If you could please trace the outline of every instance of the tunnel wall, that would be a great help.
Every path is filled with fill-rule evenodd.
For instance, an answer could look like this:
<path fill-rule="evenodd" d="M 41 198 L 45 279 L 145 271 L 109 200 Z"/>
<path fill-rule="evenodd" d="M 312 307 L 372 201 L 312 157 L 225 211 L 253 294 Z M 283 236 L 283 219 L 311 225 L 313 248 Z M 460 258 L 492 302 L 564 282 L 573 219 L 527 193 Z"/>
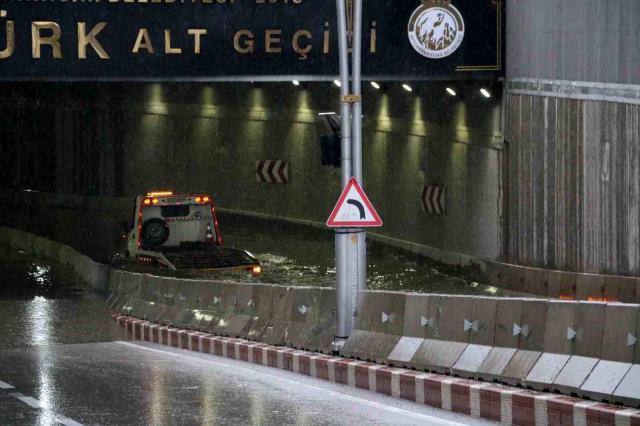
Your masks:
<path fill-rule="evenodd" d="M 638 84 L 640 80 L 640 51 L 636 48 L 640 42 L 640 3 L 635 0 L 618 0 L 614 2 L 605 2 L 594 0 L 507 0 L 507 75 L 509 79 L 521 78 L 547 79 L 557 81 L 594 82 L 628 84 Z"/>
<path fill-rule="evenodd" d="M 211 192 L 219 206 L 238 211 L 324 223 L 339 195 L 340 170 L 320 165 L 320 135 L 327 133 L 316 117 L 319 111 L 337 111 L 338 90 L 330 83 L 308 83 L 297 89 L 290 83 L 217 85 L 181 84 L 86 84 L 13 84 L 0 86 L 0 125 L 4 130 L 1 156 L 7 167 L 0 171 L 2 186 L 28 188 L 72 194 L 131 197 L 155 188 Z M 422 84 L 410 95 L 395 84 L 378 92 L 369 87 L 365 94 L 364 171 L 367 192 L 385 222 L 383 237 L 471 257 L 495 258 L 499 255 L 501 118 L 499 88 L 492 100 L 480 99 L 478 86 L 469 85 L 467 97 L 462 87 L 457 98 L 447 97 L 444 84 Z M 258 183 L 256 177 L 256 161 L 265 159 L 289 161 L 291 183 L 284 185 Z M 442 216 L 425 213 L 420 199 L 426 184 L 447 187 L 447 214 Z M 454 255 L 447 258 L 457 264 L 467 257 Z"/>
<path fill-rule="evenodd" d="M 639 45 L 640 3 L 634 0 L 607 2 L 571 0 L 510 0 L 507 5 L 507 80 L 505 86 L 505 152 L 506 212 L 503 259 L 514 264 L 592 273 L 640 275 L 640 145 L 640 54 Z"/>

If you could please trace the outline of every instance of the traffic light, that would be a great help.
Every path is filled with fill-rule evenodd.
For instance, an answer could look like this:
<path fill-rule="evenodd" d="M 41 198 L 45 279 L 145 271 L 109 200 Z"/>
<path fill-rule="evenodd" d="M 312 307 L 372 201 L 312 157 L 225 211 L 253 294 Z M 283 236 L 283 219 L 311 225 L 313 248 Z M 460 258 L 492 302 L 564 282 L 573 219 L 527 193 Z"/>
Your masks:
<path fill-rule="evenodd" d="M 320 140 L 321 150 L 321 165 L 326 166 L 340 167 L 341 155 L 341 141 L 340 136 L 336 135 L 322 135 Z"/>

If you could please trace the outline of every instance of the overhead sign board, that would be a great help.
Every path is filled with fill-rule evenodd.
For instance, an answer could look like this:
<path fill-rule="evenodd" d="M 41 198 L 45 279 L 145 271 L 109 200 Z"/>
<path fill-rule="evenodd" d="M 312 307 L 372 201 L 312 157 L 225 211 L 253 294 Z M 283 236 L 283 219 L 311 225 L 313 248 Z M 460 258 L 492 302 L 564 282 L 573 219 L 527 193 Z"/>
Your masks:
<path fill-rule="evenodd" d="M 327 226 L 332 228 L 351 227 L 361 228 L 366 227 L 379 227 L 383 226 L 383 222 L 363 190 L 358 183 L 355 178 L 351 178 L 333 210 L 327 222 Z"/>
<path fill-rule="evenodd" d="M 338 71 L 338 44 L 335 0 L 58 0 L 36 1 L 0 0 L 0 80 L 130 80 L 181 81 L 254 80 L 326 80 L 335 78 Z M 503 75 L 503 0 L 364 0 L 363 51 L 363 71 L 365 79 L 388 80 L 422 80 L 448 78 L 495 78 Z"/>

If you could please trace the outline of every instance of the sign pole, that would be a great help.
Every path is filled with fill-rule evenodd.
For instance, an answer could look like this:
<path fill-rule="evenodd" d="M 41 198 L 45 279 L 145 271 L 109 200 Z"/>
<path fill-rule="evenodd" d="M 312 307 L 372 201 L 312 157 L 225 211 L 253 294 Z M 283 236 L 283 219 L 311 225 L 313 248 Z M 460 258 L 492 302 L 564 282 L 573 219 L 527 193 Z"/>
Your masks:
<path fill-rule="evenodd" d="M 352 131 L 349 98 L 349 69 L 348 52 L 346 6 L 345 0 L 336 0 L 337 8 L 341 90 L 341 131 L 342 153 L 341 165 L 342 169 L 341 183 L 343 188 L 347 186 L 352 175 L 351 143 L 352 145 L 351 135 Z M 353 309 L 352 305 L 348 246 L 349 242 L 349 235 L 339 230 L 336 233 L 336 273 L 337 277 L 336 290 L 337 305 L 336 310 L 336 342 L 335 350 L 339 350 L 351 333 Z"/>
<path fill-rule="evenodd" d="M 354 100 L 353 107 L 353 174 L 360 186 L 364 189 L 363 177 L 362 154 L 362 81 L 361 77 L 362 73 L 362 0 L 353 0 L 353 35 L 352 58 L 353 73 L 352 71 Z M 358 280 L 356 290 L 367 290 L 367 278 L 366 233 L 361 229 L 357 234 L 357 258 L 356 262 Z"/>

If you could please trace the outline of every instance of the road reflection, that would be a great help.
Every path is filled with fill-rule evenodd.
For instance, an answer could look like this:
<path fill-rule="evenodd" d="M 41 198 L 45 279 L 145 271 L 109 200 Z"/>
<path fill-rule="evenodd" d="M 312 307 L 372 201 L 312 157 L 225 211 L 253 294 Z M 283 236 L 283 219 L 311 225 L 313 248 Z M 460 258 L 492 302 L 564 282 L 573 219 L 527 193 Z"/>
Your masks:
<path fill-rule="evenodd" d="M 51 326 L 50 319 L 52 315 L 51 310 L 51 304 L 53 303 L 42 296 L 35 296 L 33 300 L 27 303 L 26 321 L 27 327 L 30 337 L 30 345 L 46 345 L 50 343 L 51 331 Z"/>
<path fill-rule="evenodd" d="M 0 245 L 0 317 L 3 327 L 0 337 L 0 349 L 33 346 L 40 347 L 44 357 L 48 346 L 57 344 L 83 342 L 111 341 L 120 337 L 122 331 L 109 318 L 110 313 L 102 297 L 89 290 L 85 283 L 69 269 L 40 258 L 9 247 Z"/>

